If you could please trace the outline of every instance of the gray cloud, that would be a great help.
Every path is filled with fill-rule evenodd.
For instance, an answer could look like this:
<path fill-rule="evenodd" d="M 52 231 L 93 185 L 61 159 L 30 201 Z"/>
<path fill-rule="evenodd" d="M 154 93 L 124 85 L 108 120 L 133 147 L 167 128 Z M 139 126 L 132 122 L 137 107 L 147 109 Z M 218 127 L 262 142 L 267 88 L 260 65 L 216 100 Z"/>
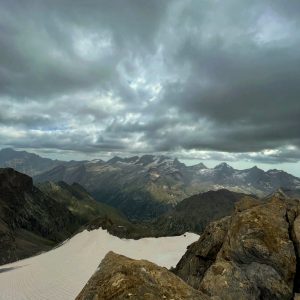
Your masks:
<path fill-rule="evenodd" d="M 296 0 L 285 2 L 277 0 L 251 1 L 197 1 L 193 0 L 177 1 L 140 1 L 27 1 L 7 0 L 0 3 L 0 136 L 2 146 L 37 149 L 41 151 L 72 151 L 86 153 L 129 153 L 163 152 L 189 158 L 200 158 L 236 160 L 248 160 L 267 163 L 296 162 L 300 161 L 300 84 L 300 37 L 298 30 L 300 23 L 300 3 Z"/>

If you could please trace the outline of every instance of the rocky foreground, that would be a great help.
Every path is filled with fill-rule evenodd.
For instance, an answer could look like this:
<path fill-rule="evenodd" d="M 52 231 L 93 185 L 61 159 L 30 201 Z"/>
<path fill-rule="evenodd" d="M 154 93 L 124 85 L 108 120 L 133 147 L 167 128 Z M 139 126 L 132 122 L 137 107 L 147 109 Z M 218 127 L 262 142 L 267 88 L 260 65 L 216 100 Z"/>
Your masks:
<path fill-rule="evenodd" d="M 164 299 L 184 300 L 185 299 L 208 299 L 205 295 L 189 286 L 185 282 L 165 268 L 160 267 L 146 260 L 136 260 L 130 259 L 124 256 L 109 252 L 102 261 L 97 271 L 92 277 L 76 299 L 77 300 L 91 299 L 95 300 L 112 299 L 147 299 L 151 300 Z"/>
<path fill-rule="evenodd" d="M 198 241 L 189 246 L 185 254 L 172 272 L 146 261 L 136 261 L 111 253 L 103 260 L 98 269 L 79 295 L 77 299 L 233 299 L 293 299 L 300 290 L 300 205 L 298 200 L 288 198 L 281 194 L 278 194 L 262 201 L 247 197 L 236 204 L 235 212 L 230 216 L 214 222 L 208 226 Z"/>

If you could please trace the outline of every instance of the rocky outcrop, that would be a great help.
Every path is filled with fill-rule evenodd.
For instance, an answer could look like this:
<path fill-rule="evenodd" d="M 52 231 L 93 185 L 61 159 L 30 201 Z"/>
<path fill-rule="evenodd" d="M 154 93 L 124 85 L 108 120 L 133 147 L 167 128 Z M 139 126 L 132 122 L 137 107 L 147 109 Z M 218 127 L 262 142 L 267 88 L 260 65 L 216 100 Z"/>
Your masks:
<path fill-rule="evenodd" d="M 220 220 L 210 223 L 198 241 L 194 243 L 189 246 L 187 251 L 178 264 L 174 272 L 190 285 L 197 289 L 198 289 L 205 273 L 208 268 L 213 264 L 226 236 L 229 224 L 231 217 L 226 217 Z"/>
<path fill-rule="evenodd" d="M 109 252 L 102 261 L 97 271 L 88 282 L 76 299 L 79 300 L 86 300 L 90 299 L 97 300 L 118 300 L 128 299 L 137 300 L 144 299 L 155 300 L 159 299 L 188 300 L 195 300 L 208 299 L 208 297 L 197 291 L 188 285 L 178 277 L 166 269 L 158 266 L 146 260 L 136 260 L 130 259 L 124 256 Z"/>
<path fill-rule="evenodd" d="M 295 249 L 297 256 L 297 266 L 295 282 L 294 290 L 299 293 L 300 293 L 300 218 L 299 207 L 298 210 L 298 215 L 295 219 L 292 230 L 292 236 L 294 241 Z M 299 294 L 299 298 L 300 300 L 300 296 Z"/>
<path fill-rule="evenodd" d="M 230 217 L 210 224 L 206 229 L 200 239 L 189 247 L 186 253 L 176 267 L 174 273 L 186 281 L 196 289 L 215 299 L 292 299 L 294 292 L 298 292 L 299 288 L 297 280 L 299 276 L 299 242 L 300 225 L 299 208 L 299 202 L 295 200 L 283 199 L 273 196 L 261 203 L 251 199 L 245 199 L 236 205 L 235 213 Z"/>

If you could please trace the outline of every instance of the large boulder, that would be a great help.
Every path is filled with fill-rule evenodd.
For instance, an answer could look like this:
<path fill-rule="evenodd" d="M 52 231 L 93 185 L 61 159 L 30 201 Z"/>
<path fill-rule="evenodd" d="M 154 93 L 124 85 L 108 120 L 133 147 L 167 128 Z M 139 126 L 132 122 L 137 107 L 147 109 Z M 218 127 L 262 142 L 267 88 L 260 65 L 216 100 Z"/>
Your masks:
<path fill-rule="evenodd" d="M 294 290 L 299 293 L 300 293 L 300 213 L 295 219 L 295 220 L 293 224 L 292 236 L 294 241 L 295 249 L 297 257 L 297 266 L 295 283 Z M 300 300 L 300 296 L 299 294 L 299 298 Z"/>
<path fill-rule="evenodd" d="M 207 299 L 209 298 L 200 292 L 195 290 L 178 277 L 166 269 L 158 266 L 146 260 L 136 260 L 130 259 L 124 256 L 109 252 L 102 261 L 98 269 L 88 282 L 76 299 L 79 300 L 86 300 L 90 299 L 97 300 L 120 300 L 126 299 L 137 300 L 144 299 L 155 300 L 159 299 L 188 300 L 198 300 Z"/>
<path fill-rule="evenodd" d="M 191 246 L 178 264 L 174 272 L 195 288 L 216 299 L 292 299 L 294 290 L 296 291 L 296 270 L 297 252 L 297 235 L 299 240 L 299 224 L 297 202 L 283 200 L 272 196 L 262 204 L 248 199 L 236 206 L 236 211 L 232 216 L 209 225 L 199 240 Z"/>

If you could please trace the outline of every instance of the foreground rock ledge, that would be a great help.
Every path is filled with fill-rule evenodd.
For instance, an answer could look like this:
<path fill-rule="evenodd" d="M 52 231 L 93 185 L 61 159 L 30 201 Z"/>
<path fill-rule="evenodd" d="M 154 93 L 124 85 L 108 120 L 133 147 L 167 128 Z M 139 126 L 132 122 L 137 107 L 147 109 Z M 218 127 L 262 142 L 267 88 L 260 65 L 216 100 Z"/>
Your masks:
<path fill-rule="evenodd" d="M 109 252 L 102 261 L 98 269 L 88 282 L 76 299 L 79 300 L 108 300 L 117 299 L 145 299 L 156 300 L 160 299 L 173 300 L 202 300 L 209 299 L 200 292 L 195 290 L 178 277 L 166 269 L 148 261 L 144 260 L 134 260 L 121 255 Z"/>
<path fill-rule="evenodd" d="M 215 299 L 273 299 L 293 299 L 295 292 L 299 292 L 299 248 L 300 232 L 299 201 L 290 199 L 282 199 L 274 197 L 265 202 L 261 203 L 247 199 L 244 203 L 238 203 L 235 213 L 231 216 L 212 223 L 208 226 L 198 241 L 192 244 L 177 266 L 174 272 L 196 289 Z"/>

